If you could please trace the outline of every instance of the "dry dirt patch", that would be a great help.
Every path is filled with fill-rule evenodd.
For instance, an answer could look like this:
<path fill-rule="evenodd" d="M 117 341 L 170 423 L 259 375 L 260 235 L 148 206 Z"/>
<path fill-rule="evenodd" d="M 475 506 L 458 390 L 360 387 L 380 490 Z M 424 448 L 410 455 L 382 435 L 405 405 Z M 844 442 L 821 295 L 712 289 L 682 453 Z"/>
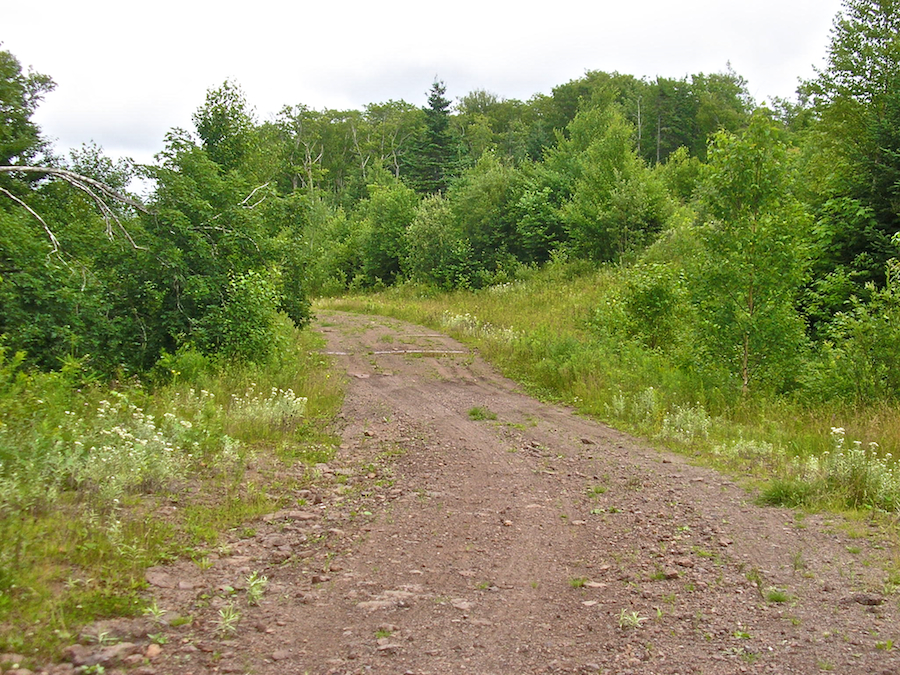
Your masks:
<path fill-rule="evenodd" d="M 253 536 L 235 541 L 201 569 L 191 562 L 151 571 L 158 606 L 170 612 L 160 623 L 123 622 L 113 627 L 141 648 L 126 661 L 146 673 L 246 672 L 263 674 L 450 673 L 515 674 L 538 673 L 896 673 L 900 662 L 893 643 L 900 645 L 897 597 L 888 594 L 881 562 L 890 554 L 871 538 L 847 539 L 826 516 L 799 518 L 789 510 L 760 507 L 728 478 L 653 449 L 614 430 L 526 396 L 458 342 L 425 328 L 383 318 L 323 311 L 318 325 L 338 366 L 348 374 L 348 391 L 341 419 L 342 449 L 297 505 L 253 523 Z M 247 576 L 265 574 L 269 583 L 257 606 L 248 604 Z M 223 629 L 223 612 L 230 605 L 241 613 L 231 632 Z M 145 652 L 153 630 L 164 636 L 162 649 Z M 188 616 L 193 622 L 180 626 L 171 618 Z M 473 407 L 497 415 L 473 415 Z"/>

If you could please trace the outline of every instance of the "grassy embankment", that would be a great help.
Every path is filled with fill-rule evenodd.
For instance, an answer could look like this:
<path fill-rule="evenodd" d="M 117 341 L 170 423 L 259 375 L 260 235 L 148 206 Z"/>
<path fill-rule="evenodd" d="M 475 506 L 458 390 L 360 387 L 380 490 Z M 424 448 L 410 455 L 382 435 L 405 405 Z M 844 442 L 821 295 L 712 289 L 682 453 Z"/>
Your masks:
<path fill-rule="evenodd" d="M 166 383 L 152 387 L 133 381 L 104 384 L 94 382 L 74 363 L 59 373 L 35 373 L 21 367 L 17 357 L 6 352 L 0 362 L 0 629 L 0 652 L 15 652 L 40 659 L 55 655 L 60 645 L 73 642 L 81 625 L 106 617 L 146 612 L 149 601 L 143 596 L 145 568 L 181 555 L 201 563 L 216 547 L 221 535 L 290 501 L 292 491 L 310 476 L 311 466 L 332 457 L 336 441 L 326 431 L 343 398 L 340 383 L 317 350 L 321 338 L 311 331 L 297 331 L 286 323 L 280 327 L 279 355 L 266 365 L 240 366 L 213 363 L 193 352 L 165 359 L 155 376 Z"/>
<path fill-rule="evenodd" d="M 740 383 L 719 372 L 693 365 L 687 340 L 670 350 L 650 349 L 618 330 L 620 282 L 614 269 L 595 271 L 558 263 L 516 282 L 472 292 L 435 293 L 411 285 L 393 288 L 377 294 L 321 300 L 319 307 L 384 314 L 442 329 L 478 348 L 481 354 L 538 397 L 566 403 L 589 415 L 736 476 L 749 487 L 760 490 L 760 499 L 769 503 L 845 512 L 857 520 L 877 512 L 880 524 L 892 524 L 900 505 L 900 474 L 893 459 L 900 447 L 900 414 L 890 402 L 858 408 L 838 402 L 825 405 L 807 403 L 801 394 L 777 396 L 741 395 Z"/>

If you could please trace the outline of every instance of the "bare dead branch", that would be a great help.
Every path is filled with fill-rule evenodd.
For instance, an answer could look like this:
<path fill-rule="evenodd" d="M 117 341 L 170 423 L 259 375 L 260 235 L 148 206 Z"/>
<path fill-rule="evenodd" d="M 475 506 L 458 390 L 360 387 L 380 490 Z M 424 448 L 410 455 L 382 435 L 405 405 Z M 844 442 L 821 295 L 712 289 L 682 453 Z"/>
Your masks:
<path fill-rule="evenodd" d="M 0 166 L 0 173 L 12 173 L 16 172 L 31 173 L 42 173 L 71 179 L 92 186 L 112 199 L 133 207 L 144 213 L 151 213 L 143 204 L 121 193 L 100 181 L 91 178 L 68 170 L 51 167 L 23 166 Z"/>
<path fill-rule="evenodd" d="M 2 193 L 17 203 L 25 209 L 36 219 L 40 222 L 49 238 L 53 249 L 50 254 L 56 254 L 59 250 L 59 242 L 52 231 L 42 217 L 27 204 L 19 198 L 4 188 L 0 187 L 0 193 Z"/>
<path fill-rule="evenodd" d="M 255 208 L 266 199 L 267 195 L 265 195 L 259 200 L 250 206 L 246 206 L 247 203 L 253 196 L 256 192 L 267 187 L 271 183 L 269 182 L 264 184 L 257 187 L 246 197 L 240 202 L 239 206 L 245 206 L 249 209 Z"/>
<path fill-rule="evenodd" d="M 151 213 L 145 206 L 105 184 L 89 177 L 68 170 L 51 167 L 21 166 L 0 166 L 0 173 L 38 173 L 57 177 L 65 181 L 74 187 L 83 191 L 94 201 L 102 216 L 107 227 L 107 236 L 113 237 L 113 221 L 117 225 L 122 234 L 134 249 L 142 249 L 135 242 L 116 214 L 103 198 L 115 200 L 132 207 L 144 213 Z M 25 203 L 4 189 L 0 188 L 4 193 L 22 206 L 41 222 L 51 241 L 55 253 L 59 250 L 59 244 L 55 236 L 42 218 Z"/>

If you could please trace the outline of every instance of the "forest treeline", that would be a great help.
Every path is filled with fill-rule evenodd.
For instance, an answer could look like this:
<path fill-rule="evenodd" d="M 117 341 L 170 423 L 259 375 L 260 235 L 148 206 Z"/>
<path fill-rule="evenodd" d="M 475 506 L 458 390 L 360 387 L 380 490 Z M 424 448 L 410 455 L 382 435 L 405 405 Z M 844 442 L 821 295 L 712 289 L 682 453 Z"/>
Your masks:
<path fill-rule="evenodd" d="M 279 312 L 301 327 L 309 320 L 309 297 L 411 282 L 438 289 L 478 289 L 508 282 L 544 264 L 617 265 L 621 281 L 615 309 L 598 307 L 591 329 L 621 336 L 739 392 L 863 402 L 900 396 L 900 317 L 897 256 L 900 245 L 900 8 L 896 0 L 847 0 L 835 23 L 823 70 L 799 87 L 797 100 L 756 103 L 735 71 L 656 79 L 593 71 L 524 102 L 477 90 L 451 101 L 442 82 L 433 82 L 425 106 L 392 100 L 355 110 L 317 110 L 293 104 L 262 122 L 233 80 L 211 89 L 193 117 L 193 129 L 171 129 L 152 167 L 110 160 L 94 144 L 58 158 L 31 118 L 42 97 L 55 86 L 49 77 L 24 71 L 14 55 L 0 51 L 0 329 L 5 349 L 37 367 L 114 375 L 144 374 L 186 352 L 213 357 L 260 359 L 270 353 Z M 24 165 L 65 169 L 124 193 L 135 176 L 153 185 L 141 209 L 53 174 L 15 171 Z"/>

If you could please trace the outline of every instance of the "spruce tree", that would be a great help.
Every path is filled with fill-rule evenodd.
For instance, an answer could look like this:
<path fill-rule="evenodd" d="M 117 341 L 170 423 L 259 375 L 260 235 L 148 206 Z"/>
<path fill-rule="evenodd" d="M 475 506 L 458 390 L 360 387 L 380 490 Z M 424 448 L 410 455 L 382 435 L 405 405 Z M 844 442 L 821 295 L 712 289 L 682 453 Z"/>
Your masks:
<path fill-rule="evenodd" d="M 423 109 L 425 116 L 425 126 L 416 148 L 409 160 L 409 168 L 406 175 L 408 183 L 421 194 L 434 194 L 446 191 L 453 173 L 454 157 L 453 139 L 450 127 L 450 100 L 445 97 L 446 87 L 442 81 L 434 80 L 428 99 L 428 106 Z"/>

